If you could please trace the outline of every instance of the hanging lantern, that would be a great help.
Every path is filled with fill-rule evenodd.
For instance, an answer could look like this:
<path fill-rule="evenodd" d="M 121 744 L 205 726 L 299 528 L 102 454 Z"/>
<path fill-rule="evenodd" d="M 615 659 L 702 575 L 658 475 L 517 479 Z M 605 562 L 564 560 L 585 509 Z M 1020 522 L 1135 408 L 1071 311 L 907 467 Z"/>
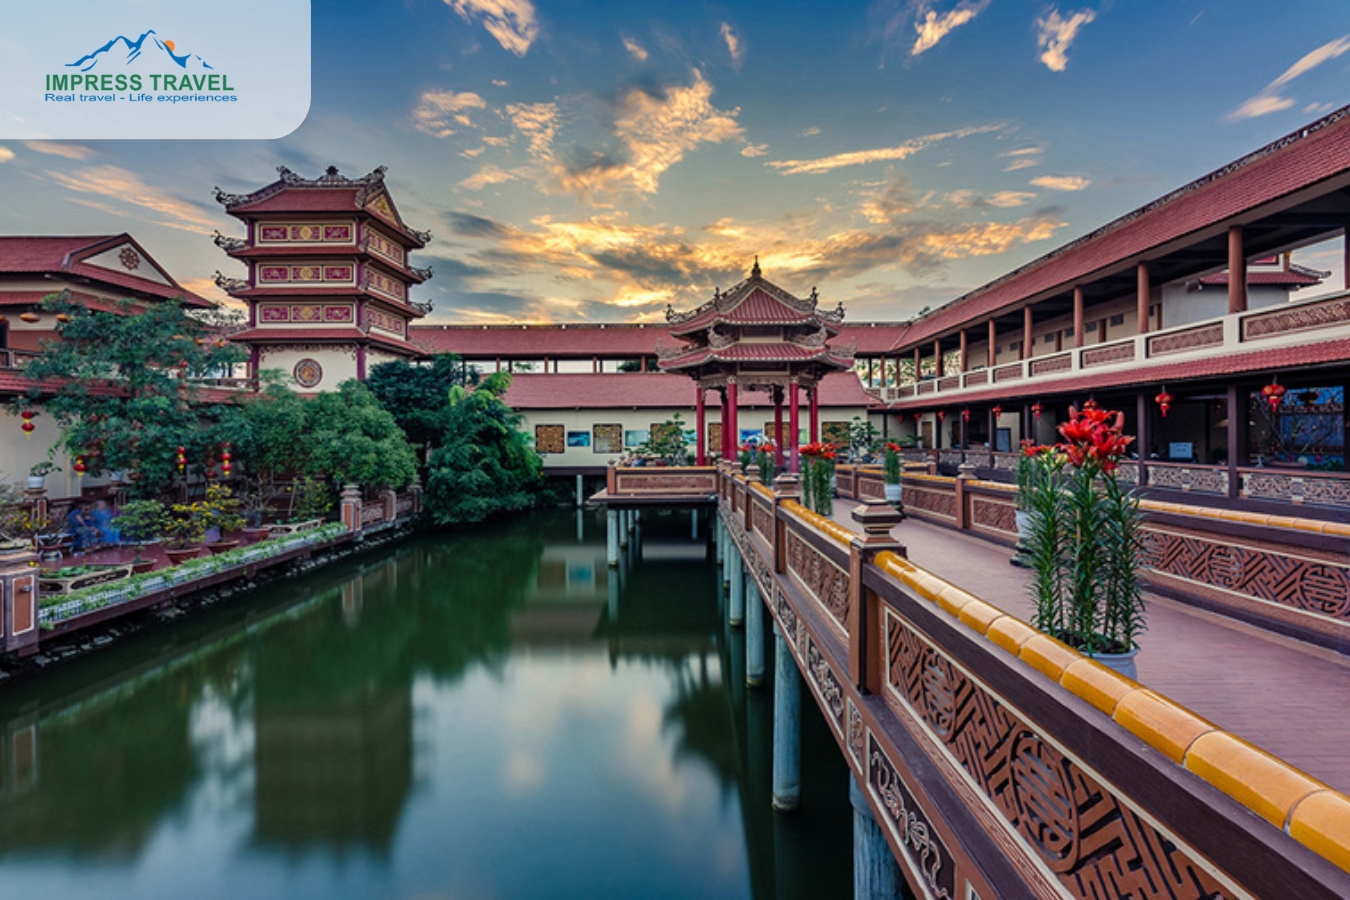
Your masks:
<path fill-rule="evenodd" d="M 1171 394 L 1166 391 L 1164 386 L 1162 391 L 1156 395 L 1154 399 L 1160 410 L 1161 416 L 1165 418 L 1171 406 L 1175 399 Z"/>
<path fill-rule="evenodd" d="M 1040 419 L 1043 409 L 1042 405 L 1038 402 L 1037 402 L 1032 405 L 1031 410 L 1035 418 Z"/>
<path fill-rule="evenodd" d="M 65 313 L 61 313 L 56 315 L 57 322 L 62 323 L 67 323 L 71 321 L 71 316 Z"/>
<path fill-rule="evenodd" d="M 176 464 L 179 472 L 181 473 L 185 472 L 187 460 L 186 457 L 186 448 L 180 445 L 176 449 Z"/>
<path fill-rule="evenodd" d="M 913 414 L 913 417 L 916 422 L 920 421 L 922 419 L 923 413 L 919 411 L 915 411 Z"/>
<path fill-rule="evenodd" d="M 1095 410 L 1099 408 L 1099 404 L 1091 396 L 1083 405 L 1083 411 L 1091 410 Z"/>
<path fill-rule="evenodd" d="M 941 423 L 945 418 L 945 410 L 938 410 L 936 416 Z"/>
<path fill-rule="evenodd" d="M 32 420 L 37 414 L 35 411 L 26 408 L 20 413 L 23 420 L 21 428 L 24 433 L 25 438 L 30 437 L 36 427 Z"/>
<path fill-rule="evenodd" d="M 996 420 L 1001 416 L 1002 412 L 1001 406 L 995 405 L 991 410 L 991 412 L 995 420 Z"/>
<path fill-rule="evenodd" d="M 961 415 L 963 422 L 969 422 L 971 415 L 969 408 L 962 409 Z"/>
<path fill-rule="evenodd" d="M 87 470 L 87 466 L 85 462 L 84 457 L 80 456 L 75 459 L 72 465 L 72 469 L 77 475 L 82 477 Z"/>
<path fill-rule="evenodd" d="M 23 321 L 29 323 L 35 323 L 41 320 L 38 314 L 31 312 L 27 312 L 20 314 L 19 318 Z"/>
<path fill-rule="evenodd" d="M 1286 392 L 1286 388 L 1278 383 L 1274 383 L 1264 386 L 1261 392 L 1272 412 L 1276 412 Z"/>
<path fill-rule="evenodd" d="M 232 460 L 231 445 L 227 443 L 223 445 L 221 457 L 222 460 L 221 467 L 223 473 L 227 478 L 230 474 L 232 469 Z"/>

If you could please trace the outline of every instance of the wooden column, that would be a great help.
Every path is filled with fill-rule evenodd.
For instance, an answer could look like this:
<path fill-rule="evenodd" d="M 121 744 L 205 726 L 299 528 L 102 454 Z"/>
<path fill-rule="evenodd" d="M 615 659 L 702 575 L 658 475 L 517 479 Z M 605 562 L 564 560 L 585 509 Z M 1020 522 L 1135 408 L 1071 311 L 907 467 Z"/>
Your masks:
<path fill-rule="evenodd" d="M 720 452 L 722 460 L 733 458 L 728 455 L 729 415 L 730 410 L 726 388 L 719 388 L 721 436 L 720 445 Z"/>
<path fill-rule="evenodd" d="M 1241 496 L 1238 468 L 1241 445 L 1245 433 L 1246 411 L 1241 405 L 1242 395 L 1237 385 L 1230 383 L 1227 388 L 1226 404 L 1227 420 L 1227 464 L 1228 486 L 1227 497 L 1236 498 Z"/>
<path fill-rule="evenodd" d="M 935 377 L 940 378 L 944 376 L 944 370 L 942 356 L 941 343 L 940 339 L 935 339 L 933 346 L 935 360 L 934 371 Z"/>
<path fill-rule="evenodd" d="M 921 378 L 921 349 L 917 345 L 914 349 L 914 366 L 915 370 L 914 377 L 916 384 Z"/>
<path fill-rule="evenodd" d="M 696 464 L 700 466 L 706 465 L 706 425 L 705 390 L 702 385 L 696 385 L 696 427 L 697 431 L 696 444 Z"/>
<path fill-rule="evenodd" d="M 1228 233 L 1228 310 L 1230 314 L 1244 312 L 1247 308 L 1247 278 L 1242 225 L 1230 226 Z"/>
<path fill-rule="evenodd" d="M 884 355 L 880 357 L 880 387 L 887 387 L 887 359 Z"/>
<path fill-rule="evenodd" d="M 959 333 L 959 365 L 958 374 L 967 372 L 968 367 L 968 341 L 966 329 L 962 328 Z"/>
<path fill-rule="evenodd" d="M 874 358 L 870 357 L 867 360 L 867 383 L 869 387 L 874 386 L 875 384 Z"/>
<path fill-rule="evenodd" d="M 1084 347 L 1084 289 L 1080 286 L 1075 286 L 1073 292 L 1073 318 L 1074 340 L 1073 347 L 1078 348 Z"/>
<path fill-rule="evenodd" d="M 1031 305 L 1024 307 L 1023 318 L 1023 335 L 1021 357 L 1022 360 L 1030 359 L 1032 355 L 1033 327 L 1033 315 Z"/>
<path fill-rule="evenodd" d="M 774 405 L 774 431 L 775 453 L 775 465 L 780 471 L 784 463 L 783 420 L 783 388 L 775 387 L 770 390 Z M 871 365 L 869 359 L 869 377 L 871 373 Z"/>
<path fill-rule="evenodd" d="M 996 322 L 991 318 L 988 323 L 987 329 L 988 333 L 987 361 L 986 366 L 991 369 L 995 367 L 997 362 L 996 345 Z"/>
<path fill-rule="evenodd" d="M 1142 392 L 1137 395 L 1137 432 L 1135 446 L 1138 456 L 1138 485 L 1142 487 L 1147 484 L 1147 463 L 1150 452 L 1151 436 L 1150 419 L 1151 409 L 1149 405 L 1150 399 L 1147 392 Z"/>
<path fill-rule="evenodd" d="M 730 433 L 727 438 L 729 442 L 729 451 L 726 458 L 730 459 L 735 457 L 735 449 L 739 447 L 738 396 L 738 386 L 734 378 L 728 380 L 727 393 L 727 401 L 729 409 L 729 421 Z M 724 424 L 724 432 L 727 432 L 728 425 Z"/>
<path fill-rule="evenodd" d="M 794 379 L 789 388 L 789 421 L 790 449 L 789 462 L 791 472 L 797 473 L 799 469 L 799 384 Z"/>
<path fill-rule="evenodd" d="M 1147 263 L 1141 260 L 1136 267 L 1137 299 L 1137 320 L 1138 334 L 1148 334 L 1150 322 L 1149 311 L 1151 292 L 1150 285 L 1150 276 Z"/>

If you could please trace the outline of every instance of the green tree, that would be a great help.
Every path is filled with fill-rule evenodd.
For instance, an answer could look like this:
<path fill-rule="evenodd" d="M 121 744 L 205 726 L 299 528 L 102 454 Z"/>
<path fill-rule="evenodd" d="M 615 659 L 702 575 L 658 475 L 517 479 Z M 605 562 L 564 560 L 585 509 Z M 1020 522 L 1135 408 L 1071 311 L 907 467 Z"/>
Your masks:
<path fill-rule="evenodd" d="M 449 393 L 451 387 L 475 385 L 480 377 L 477 368 L 467 365 L 455 354 L 440 354 L 434 357 L 430 365 L 414 365 L 405 360 L 382 363 L 371 368 L 366 383 L 384 408 L 390 412 L 411 443 L 428 448 L 435 446 L 444 432 L 450 408 Z"/>
<path fill-rule="evenodd" d="M 244 351 L 224 341 L 223 329 L 237 322 L 238 315 L 220 310 L 186 312 L 176 300 L 146 305 L 120 302 L 112 312 L 87 308 L 62 294 L 44 298 L 43 308 L 58 315 L 57 340 L 45 342 L 43 355 L 25 367 L 25 374 L 34 381 L 59 382 L 52 397 L 35 384 L 28 394 L 33 401 L 39 399 L 63 429 L 58 446 L 84 459 L 89 474 L 120 470 L 130 472 L 133 493 L 147 497 L 171 485 L 177 471 L 177 447 L 183 446 L 190 464 L 210 464 L 225 440 L 223 424 L 233 417 L 228 397 L 200 386 L 198 379 L 228 375 L 233 364 L 243 361 Z"/>
<path fill-rule="evenodd" d="M 542 484 L 542 462 L 534 451 L 528 436 L 519 429 L 523 419 L 501 399 L 510 385 L 510 373 L 500 372 L 488 376 L 471 392 L 458 385 L 449 390 L 449 412 L 441 444 L 430 456 L 426 498 L 429 513 L 437 524 L 477 523 L 496 513 L 526 509 L 536 504 Z"/>

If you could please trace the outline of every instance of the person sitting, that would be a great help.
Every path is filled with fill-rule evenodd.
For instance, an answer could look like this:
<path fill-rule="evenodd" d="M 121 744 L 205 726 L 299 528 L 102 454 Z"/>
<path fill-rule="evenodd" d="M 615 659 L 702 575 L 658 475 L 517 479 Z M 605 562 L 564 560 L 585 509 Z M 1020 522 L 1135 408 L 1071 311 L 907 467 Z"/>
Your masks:
<path fill-rule="evenodd" d="M 99 542 L 99 535 L 98 530 L 93 524 L 85 509 L 78 505 L 73 505 L 65 518 L 64 531 L 72 536 L 72 553 L 81 554 L 87 550 L 97 547 Z"/>

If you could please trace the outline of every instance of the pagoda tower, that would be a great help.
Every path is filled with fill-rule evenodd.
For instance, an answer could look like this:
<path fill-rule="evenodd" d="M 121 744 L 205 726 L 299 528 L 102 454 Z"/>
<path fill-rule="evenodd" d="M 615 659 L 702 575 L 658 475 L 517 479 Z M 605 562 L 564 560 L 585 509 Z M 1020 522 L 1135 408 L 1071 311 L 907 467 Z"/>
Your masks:
<path fill-rule="evenodd" d="M 425 353 L 408 339 L 408 323 L 429 313 L 431 304 L 411 301 L 411 288 L 431 277 L 431 271 L 409 265 L 409 253 L 427 245 L 431 233 L 411 229 L 402 220 L 384 183 L 384 166 L 360 178 L 347 178 L 330 166 L 322 177 L 307 180 L 279 166 L 280 179 L 249 194 L 227 194 L 216 187 L 215 198 L 246 227 L 244 239 L 216 235 L 215 243 L 248 268 L 246 279 L 216 275 L 216 284 L 248 305 L 248 328 L 231 339 L 250 348 L 250 375 L 256 377 L 262 369 L 282 369 L 303 392 L 330 391 L 349 378 L 364 380 L 370 365 Z"/>
<path fill-rule="evenodd" d="M 790 444 L 788 459 L 792 471 L 798 471 L 799 401 L 803 389 L 810 403 L 810 443 L 819 440 L 818 383 L 827 373 L 852 369 L 854 347 L 831 347 L 828 341 L 839 334 L 844 311 L 841 303 L 834 311 L 820 312 L 815 288 L 807 300 L 801 300 L 763 278 L 757 257 L 749 277 L 724 293 L 716 289 L 711 300 L 690 312 L 680 313 L 668 307 L 667 314 L 671 335 L 684 343 L 680 348 L 657 348 L 661 370 L 688 374 L 696 383 L 697 459 L 701 466 L 706 460 L 705 394 L 709 389 L 719 391 L 722 411 L 721 458 L 734 458 L 739 442 L 738 399 L 742 391 L 769 392 L 775 408 L 774 435 L 779 466 L 784 462 L 783 420 L 784 402 L 788 404 Z"/>

